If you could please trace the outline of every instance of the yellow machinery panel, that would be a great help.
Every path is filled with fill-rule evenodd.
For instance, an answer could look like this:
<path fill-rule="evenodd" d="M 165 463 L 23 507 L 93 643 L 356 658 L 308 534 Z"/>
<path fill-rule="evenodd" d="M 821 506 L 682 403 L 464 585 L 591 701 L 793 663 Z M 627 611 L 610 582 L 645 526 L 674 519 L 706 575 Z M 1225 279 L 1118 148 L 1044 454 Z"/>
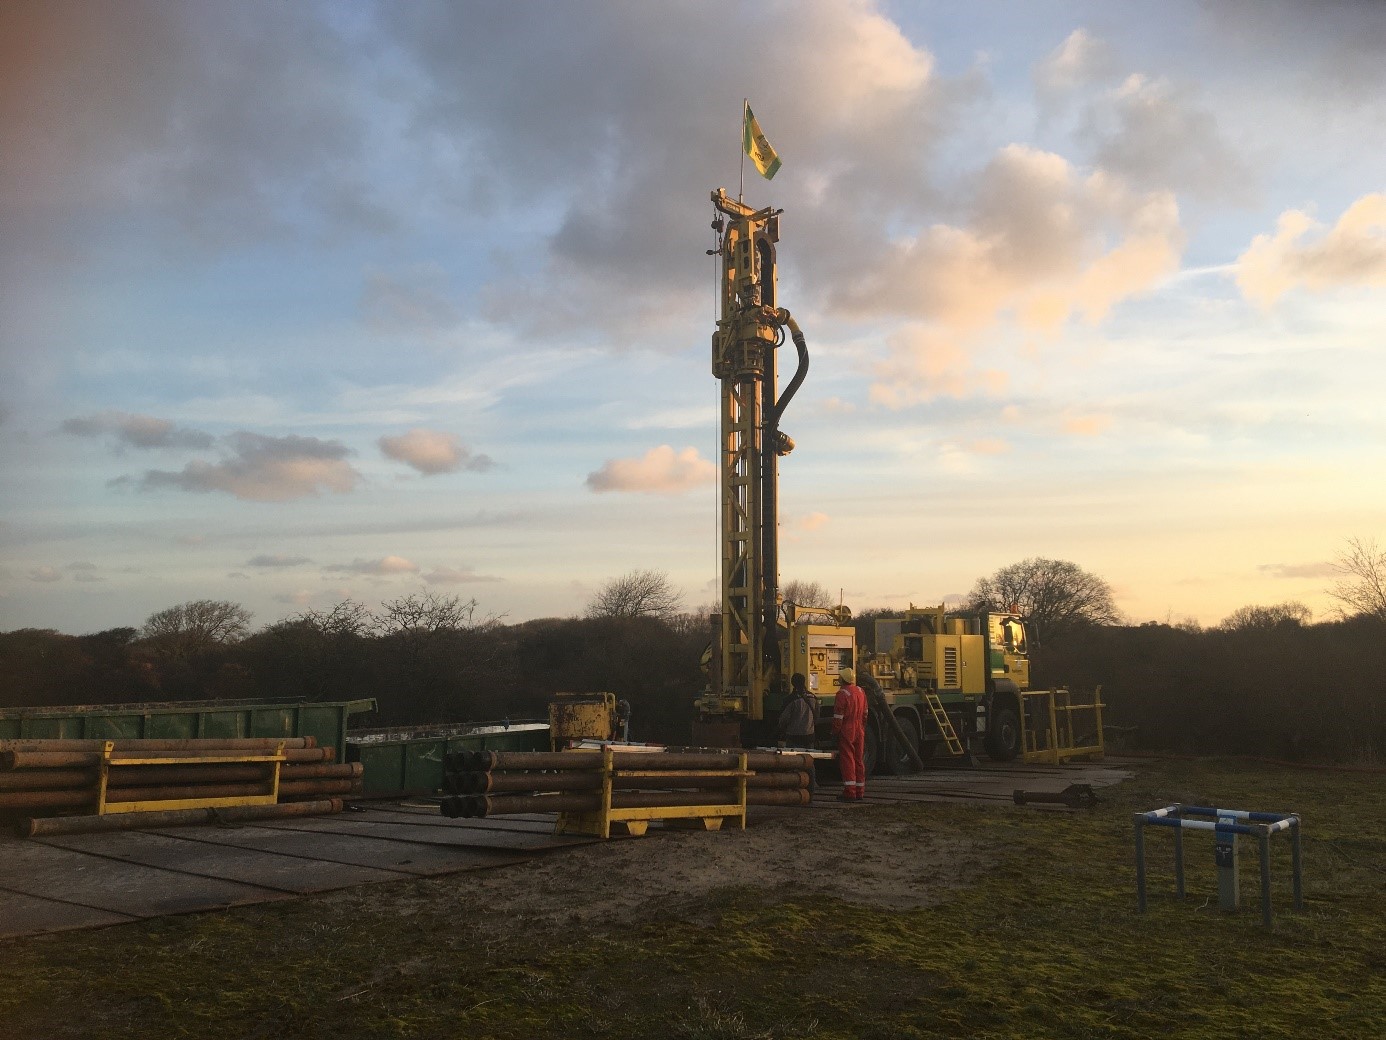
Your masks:
<path fill-rule="evenodd" d="M 573 742 L 586 739 L 607 740 L 622 739 L 622 723 L 615 694 L 608 692 L 584 694 L 559 692 L 549 704 L 551 744 L 552 750 L 561 750 Z"/>

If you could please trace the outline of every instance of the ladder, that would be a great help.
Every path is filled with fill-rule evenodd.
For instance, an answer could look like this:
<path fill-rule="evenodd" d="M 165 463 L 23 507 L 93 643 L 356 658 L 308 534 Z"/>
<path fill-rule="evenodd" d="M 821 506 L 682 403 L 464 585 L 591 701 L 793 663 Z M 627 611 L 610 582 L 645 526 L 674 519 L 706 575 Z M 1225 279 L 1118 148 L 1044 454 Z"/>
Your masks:
<path fill-rule="evenodd" d="M 924 691 L 924 699 L 947 746 L 951 755 L 959 757 L 965 755 L 965 750 L 938 695 L 931 691 Z"/>

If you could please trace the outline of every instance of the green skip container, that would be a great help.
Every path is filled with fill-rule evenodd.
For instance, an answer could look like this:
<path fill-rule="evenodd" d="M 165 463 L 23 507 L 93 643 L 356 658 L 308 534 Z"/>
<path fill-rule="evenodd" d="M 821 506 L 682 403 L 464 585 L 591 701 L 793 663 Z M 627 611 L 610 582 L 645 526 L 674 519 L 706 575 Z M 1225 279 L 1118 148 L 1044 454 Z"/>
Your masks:
<path fill-rule="evenodd" d="M 318 745 L 334 747 L 337 761 L 343 761 L 348 744 L 348 718 L 377 710 L 374 698 L 335 702 L 277 702 L 222 700 L 61 707 L 0 709 L 0 739 L 179 739 L 188 738 L 315 737 Z"/>
<path fill-rule="evenodd" d="M 347 735 L 346 761 L 360 761 L 363 765 L 364 794 L 380 796 L 415 795 L 431 796 L 441 789 L 444 775 L 444 755 L 463 750 L 546 751 L 551 748 L 548 722 L 520 721 L 511 723 L 492 723 L 353 731 Z"/>

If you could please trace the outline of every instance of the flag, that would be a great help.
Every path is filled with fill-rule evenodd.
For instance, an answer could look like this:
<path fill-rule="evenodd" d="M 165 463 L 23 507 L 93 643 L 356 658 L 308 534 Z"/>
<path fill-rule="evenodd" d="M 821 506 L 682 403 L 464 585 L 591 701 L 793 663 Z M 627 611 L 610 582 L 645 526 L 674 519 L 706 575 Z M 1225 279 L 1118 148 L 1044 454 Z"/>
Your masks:
<path fill-rule="evenodd" d="M 772 179 L 781 166 L 779 157 L 764 135 L 750 108 L 746 104 L 744 114 L 743 137 L 743 150 L 752 160 L 758 171 L 767 179 Z"/>

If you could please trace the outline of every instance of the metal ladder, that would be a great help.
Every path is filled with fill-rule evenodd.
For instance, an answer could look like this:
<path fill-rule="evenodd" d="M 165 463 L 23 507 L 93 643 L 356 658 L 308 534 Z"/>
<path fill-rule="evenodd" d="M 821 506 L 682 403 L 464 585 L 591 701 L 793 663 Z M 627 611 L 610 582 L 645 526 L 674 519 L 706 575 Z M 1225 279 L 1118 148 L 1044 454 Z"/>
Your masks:
<path fill-rule="evenodd" d="M 925 691 L 924 696 L 925 702 L 928 706 L 951 755 L 959 757 L 965 755 L 965 750 L 938 695 L 931 691 Z"/>

